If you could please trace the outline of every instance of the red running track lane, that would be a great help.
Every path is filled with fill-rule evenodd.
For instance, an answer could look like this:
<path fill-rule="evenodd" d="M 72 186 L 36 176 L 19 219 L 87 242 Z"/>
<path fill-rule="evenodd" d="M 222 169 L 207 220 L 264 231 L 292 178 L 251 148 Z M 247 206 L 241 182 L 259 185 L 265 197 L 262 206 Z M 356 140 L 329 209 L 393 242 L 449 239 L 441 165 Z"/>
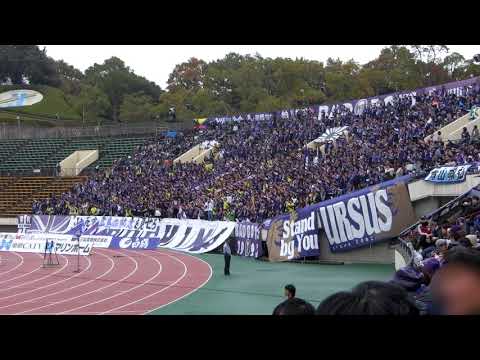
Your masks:
<path fill-rule="evenodd" d="M 42 258 L 39 254 L 3 252 L 0 270 L 0 314 L 145 314 L 174 302 L 194 292 L 207 283 L 212 275 L 212 270 L 209 264 L 193 256 L 165 249 L 157 250 L 129 250 L 95 249 L 91 256 L 82 256 L 80 264 L 81 271 L 77 273 L 73 272 L 76 268 L 76 258 L 72 256 L 59 256 L 60 266 L 47 269 L 42 268 Z"/>
<path fill-rule="evenodd" d="M 11 272 L 12 271 L 13 271 L 22 265 L 24 261 L 24 258 L 18 253 L 13 253 L 5 252 L 4 254 L 0 252 L 0 259 L 1 257 L 0 264 L 0 279 L 6 274 Z"/>

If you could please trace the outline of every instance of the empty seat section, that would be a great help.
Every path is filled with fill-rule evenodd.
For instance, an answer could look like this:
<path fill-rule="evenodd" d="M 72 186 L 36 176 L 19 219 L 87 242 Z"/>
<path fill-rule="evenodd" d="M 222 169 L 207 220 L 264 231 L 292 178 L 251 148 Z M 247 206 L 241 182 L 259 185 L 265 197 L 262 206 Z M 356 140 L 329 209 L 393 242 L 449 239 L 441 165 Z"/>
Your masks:
<path fill-rule="evenodd" d="M 65 177 L 61 178 L 57 177 L 10 177 L 10 182 L 4 187 L 0 189 L 0 216 L 15 216 L 21 214 L 30 214 L 34 200 L 49 197 L 53 194 L 58 197 L 63 193 L 68 191 L 77 183 L 85 181 L 86 177 Z M 0 185 L 7 180 L 0 179 Z"/>

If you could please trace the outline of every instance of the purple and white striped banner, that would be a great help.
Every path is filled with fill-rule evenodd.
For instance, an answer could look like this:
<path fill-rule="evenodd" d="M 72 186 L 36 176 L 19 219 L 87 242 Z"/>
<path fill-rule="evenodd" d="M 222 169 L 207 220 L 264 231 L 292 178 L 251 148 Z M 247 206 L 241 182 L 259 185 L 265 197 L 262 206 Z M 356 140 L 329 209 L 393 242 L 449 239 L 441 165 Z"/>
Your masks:
<path fill-rule="evenodd" d="M 150 249 L 160 247 L 191 253 L 203 253 L 211 251 L 223 244 L 234 231 L 235 223 L 226 221 L 185 220 L 173 219 L 113 217 L 107 216 L 73 216 L 23 215 L 18 217 L 18 233 L 39 233 L 70 234 L 75 235 L 79 233 L 85 235 L 112 236 L 110 247 L 114 247 L 138 249 Z"/>

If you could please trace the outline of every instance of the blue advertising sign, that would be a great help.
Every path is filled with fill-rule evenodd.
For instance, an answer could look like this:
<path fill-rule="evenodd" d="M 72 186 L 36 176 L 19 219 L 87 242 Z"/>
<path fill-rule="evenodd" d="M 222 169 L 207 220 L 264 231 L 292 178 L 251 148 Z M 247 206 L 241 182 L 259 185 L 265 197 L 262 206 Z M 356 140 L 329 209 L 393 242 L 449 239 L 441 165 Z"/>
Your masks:
<path fill-rule="evenodd" d="M 118 237 L 114 236 L 110 243 L 109 248 L 114 249 L 122 249 L 145 250 L 152 250 L 157 248 L 160 242 L 160 238 L 138 238 Z"/>

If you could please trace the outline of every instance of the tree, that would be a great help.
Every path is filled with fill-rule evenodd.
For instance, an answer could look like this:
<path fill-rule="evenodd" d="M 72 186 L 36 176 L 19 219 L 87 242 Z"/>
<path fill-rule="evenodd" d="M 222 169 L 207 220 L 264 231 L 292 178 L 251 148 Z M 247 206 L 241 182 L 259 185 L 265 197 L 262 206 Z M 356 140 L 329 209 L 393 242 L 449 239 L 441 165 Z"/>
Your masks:
<path fill-rule="evenodd" d="M 104 92 L 97 87 L 86 84 L 80 84 L 80 90 L 78 95 L 70 96 L 68 97 L 69 101 L 73 106 L 79 115 L 84 116 L 84 121 L 93 120 L 99 120 L 103 116 L 107 114 L 110 108 L 110 104 L 108 98 Z"/>
<path fill-rule="evenodd" d="M 85 76 L 82 72 L 71 65 L 62 60 L 58 60 L 57 62 L 56 60 L 56 68 L 57 72 L 62 79 L 73 81 L 79 81 L 83 80 Z"/>
<path fill-rule="evenodd" d="M 382 49 L 379 57 L 364 65 L 360 73 L 359 77 L 363 80 L 365 85 L 369 83 L 376 95 L 402 90 L 411 89 L 423 85 L 423 81 L 420 76 L 420 73 L 416 64 L 415 55 L 406 48 L 407 47 L 394 45 Z"/>
<path fill-rule="evenodd" d="M 441 59 L 441 54 L 444 53 L 448 54 L 449 48 L 445 45 L 412 45 L 410 46 L 415 55 L 416 55 L 416 59 L 422 62 L 427 63 L 440 63 Z"/>
<path fill-rule="evenodd" d="M 449 76 L 453 79 L 458 80 L 460 80 L 464 69 L 465 63 L 465 58 L 460 54 L 456 52 L 454 52 L 444 58 L 442 65 L 448 72 Z"/>
<path fill-rule="evenodd" d="M 176 107 L 176 116 L 177 120 L 192 119 L 196 117 L 195 113 L 190 106 L 187 105 L 191 103 L 192 96 L 194 95 L 191 91 L 181 88 L 180 88 L 175 91 L 170 91 L 162 93 L 160 97 L 159 105 L 154 107 L 155 116 L 159 116 L 162 118 L 168 118 L 168 111 L 171 106 Z"/>
<path fill-rule="evenodd" d="M 86 81 L 90 84 L 99 88 L 107 95 L 110 103 L 110 111 L 109 115 L 115 121 L 119 121 L 119 112 L 125 96 L 137 93 L 143 93 L 148 96 L 157 101 L 161 93 L 160 87 L 144 78 L 137 75 L 119 58 L 113 57 L 108 59 L 102 64 L 94 64 L 85 71 Z"/>
<path fill-rule="evenodd" d="M 40 50 L 37 45 L 0 45 L 0 80 L 5 81 L 8 79 L 15 85 L 21 85 L 26 82 L 37 85 L 44 85 L 59 86 L 59 78 L 57 74 L 54 60 L 48 57 L 45 49 Z"/>
<path fill-rule="evenodd" d="M 184 104 L 185 108 L 188 109 L 194 113 L 196 117 L 204 117 L 215 114 L 218 115 L 229 113 L 231 110 L 229 106 L 223 101 L 214 96 L 210 90 L 204 89 L 199 89 L 191 99 L 191 102 Z"/>
<path fill-rule="evenodd" d="M 339 59 L 335 59 L 329 58 L 326 65 L 325 72 L 326 93 L 329 101 L 336 101 L 359 98 L 363 97 L 364 94 L 359 86 L 359 83 L 355 81 L 359 74 L 360 70 L 359 65 L 352 60 L 344 63 Z"/>
<path fill-rule="evenodd" d="M 81 85 L 85 77 L 83 73 L 79 70 L 72 66 L 62 60 L 60 60 L 55 62 L 56 70 L 60 80 L 60 84 L 59 86 L 69 99 L 73 96 L 79 96 L 82 89 Z"/>
<path fill-rule="evenodd" d="M 122 122 L 138 122 L 151 120 L 153 116 L 153 99 L 147 95 L 141 93 L 128 94 L 124 96 L 122 103 L 120 107 L 120 118 Z"/>
<path fill-rule="evenodd" d="M 447 70 L 441 66 L 442 61 L 441 57 L 442 53 L 448 54 L 449 48 L 445 45 L 411 45 L 410 47 L 415 55 L 417 68 L 420 70 L 420 77 L 423 81 L 423 86 L 430 86 L 443 81 L 448 81 L 449 77 Z"/>
<path fill-rule="evenodd" d="M 205 74 L 207 65 L 205 61 L 192 57 L 189 61 L 175 66 L 173 72 L 169 75 L 168 84 L 168 88 L 170 91 L 174 91 L 179 88 L 189 89 L 193 89 L 197 90 L 203 87 Z"/>
<path fill-rule="evenodd" d="M 473 77 L 480 76 L 480 66 L 479 64 L 475 64 L 472 60 L 467 60 L 463 72 L 464 78 L 468 78 Z"/>

